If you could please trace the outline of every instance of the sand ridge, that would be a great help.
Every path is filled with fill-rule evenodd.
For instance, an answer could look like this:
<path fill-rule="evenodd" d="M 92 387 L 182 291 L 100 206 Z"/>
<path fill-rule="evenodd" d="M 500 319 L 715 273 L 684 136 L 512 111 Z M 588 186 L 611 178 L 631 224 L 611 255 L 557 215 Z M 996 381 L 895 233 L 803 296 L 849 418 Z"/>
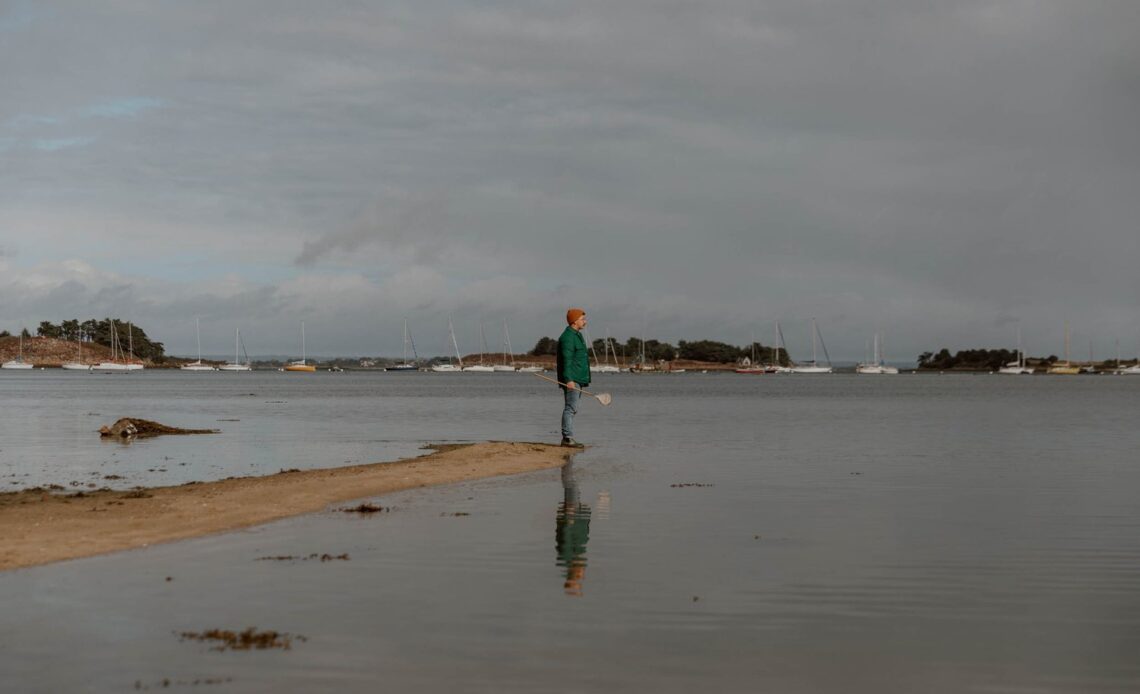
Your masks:
<path fill-rule="evenodd" d="M 70 495 L 51 494 L 38 489 L 0 495 L 0 571 L 95 555 L 243 528 L 297 515 L 319 511 L 331 504 L 420 487 L 562 467 L 576 451 L 549 444 L 517 442 L 485 442 L 470 444 L 431 446 L 435 453 L 402 461 L 300 471 L 285 471 L 270 476 L 233 478 L 217 481 L 122 491 L 101 491 Z"/>

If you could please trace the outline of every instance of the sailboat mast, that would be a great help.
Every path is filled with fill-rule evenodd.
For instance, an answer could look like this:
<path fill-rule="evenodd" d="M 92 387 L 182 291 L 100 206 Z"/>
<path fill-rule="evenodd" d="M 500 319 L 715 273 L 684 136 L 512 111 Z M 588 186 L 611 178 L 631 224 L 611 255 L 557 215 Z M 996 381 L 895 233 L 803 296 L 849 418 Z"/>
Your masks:
<path fill-rule="evenodd" d="M 449 315 L 449 332 L 455 351 L 458 363 L 460 368 L 462 368 L 462 359 L 458 347 L 456 338 L 454 332 L 452 320 Z"/>
<path fill-rule="evenodd" d="M 509 356 L 511 366 L 515 366 L 515 361 L 513 355 L 513 349 L 510 342 L 509 331 L 505 318 L 503 324 L 504 329 L 505 341 L 507 352 Z"/>
<path fill-rule="evenodd" d="M 1069 323 L 1065 319 L 1064 324 L 1065 335 L 1064 336 L 1064 341 L 1065 361 L 1067 367 L 1070 363 L 1070 342 Z"/>
<path fill-rule="evenodd" d="M 197 360 L 200 365 L 201 362 L 201 354 L 200 331 L 200 318 L 196 316 L 196 330 L 197 346 L 198 358 Z"/>
<path fill-rule="evenodd" d="M 812 334 L 813 356 L 812 364 L 815 366 L 817 365 L 817 333 L 816 320 L 813 316 L 812 321 Z"/>
<path fill-rule="evenodd" d="M 306 363 L 307 357 L 306 351 L 305 330 L 305 325 L 304 321 L 301 321 L 302 345 L 302 363 Z"/>
<path fill-rule="evenodd" d="M 408 339 L 407 318 L 404 319 L 403 354 L 403 362 L 401 363 L 407 364 L 407 360 L 406 355 L 407 351 Z"/>
<path fill-rule="evenodd" d="M 777 350 L 777 360 L 776 365 L 780 366 L 780 358 L 781 350 L 783 350 L 783 355 L 789 358 L 789 362 L 791 361 L 787 354 L 786 347 L 785 347 L 781 329 L 778 320 L 775 323 Z"/>

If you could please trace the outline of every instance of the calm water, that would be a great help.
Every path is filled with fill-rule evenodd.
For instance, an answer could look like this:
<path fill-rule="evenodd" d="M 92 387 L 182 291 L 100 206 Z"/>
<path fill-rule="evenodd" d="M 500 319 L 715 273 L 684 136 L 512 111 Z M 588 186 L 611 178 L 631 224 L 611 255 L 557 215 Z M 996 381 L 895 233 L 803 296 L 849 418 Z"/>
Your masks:
<path fill-rule="evenodd" d="M 613 407 L 583 402 L 578 436 L 593 445 L 566 469 L 381 497 L 394 511 L 365 519 L 329 510 L 244 531 L 125 553 L 0 574 L 0 667 L 5 691 L 113 691 L 217 679 L 217 691 L 591 692 L 595 691 L 948 692 L 1123 692 L 1140 690 L 1140 437 L 1140 377 L 896 376 L 753 377 L 689 374 L 602 377 L 597 388 L 614 393 Z M 557 440 L 558 392 L 529 375 L 143 373 L 119 376 L 35 372 L 0 374 L 0 482 L 10 490 L 44 483 L 128 487 L 401 458 L 428 441 Z M 289 651 L 213 652 L 176 632 L 251 626 L 306 636 Z M 127 414 L 178 426 L 222 429 L 217 436 L 160 438 L 127 445 L 100 441 L 93 430 Z M 349 553 L 351 561 L 258 561 L 259 556 Z"/>

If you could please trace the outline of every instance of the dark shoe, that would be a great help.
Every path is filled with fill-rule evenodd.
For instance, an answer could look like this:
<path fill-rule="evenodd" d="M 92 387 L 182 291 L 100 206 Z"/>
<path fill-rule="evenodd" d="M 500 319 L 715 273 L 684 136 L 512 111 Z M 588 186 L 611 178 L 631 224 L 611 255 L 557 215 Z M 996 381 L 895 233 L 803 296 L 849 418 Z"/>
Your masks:
<path fill-rule="evenodd" d="M 561 447 L 584 448 L 585 445 L 572 439 L 573 438 L 564 437 L 561 442 Z"/>

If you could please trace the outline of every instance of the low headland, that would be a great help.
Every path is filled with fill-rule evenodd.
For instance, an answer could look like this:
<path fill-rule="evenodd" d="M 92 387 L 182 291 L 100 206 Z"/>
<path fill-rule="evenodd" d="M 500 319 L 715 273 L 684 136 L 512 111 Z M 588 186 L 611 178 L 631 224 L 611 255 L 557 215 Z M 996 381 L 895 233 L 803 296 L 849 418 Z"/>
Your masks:
<path fill-rule="evenodd" d="M 231 478 L 213 482 L 194 482 L 172 487 L 137 488 L 129 491 L 104 490 L 64 494 L 41 488 L 0 495 L 0 571 L 91 556 L 239 529 L 302 514 L 318 512 L 334 504 L 415 488 L 557 468 L 567 463 L 575 450 L 541 443 L 511 442 L 484 442 L 468 444 L 431 445 L 432 454 L 398 461 L 324 469 L 283 471 L 270 476 Z"/>

